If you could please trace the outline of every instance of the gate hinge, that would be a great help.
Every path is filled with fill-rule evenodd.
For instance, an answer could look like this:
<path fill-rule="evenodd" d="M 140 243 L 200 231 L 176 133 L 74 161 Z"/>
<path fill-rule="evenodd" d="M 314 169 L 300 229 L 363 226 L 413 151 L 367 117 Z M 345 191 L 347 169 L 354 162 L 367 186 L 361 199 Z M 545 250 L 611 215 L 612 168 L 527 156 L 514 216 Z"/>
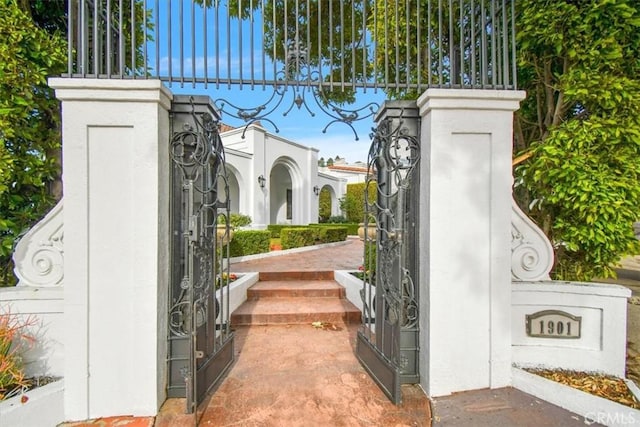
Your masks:
<path fill-rule="evenodd" d="M 195 357 L 196 359 L 200 359 L 204 357 L 204 352 L 202 351 L 195 351 Z"/>

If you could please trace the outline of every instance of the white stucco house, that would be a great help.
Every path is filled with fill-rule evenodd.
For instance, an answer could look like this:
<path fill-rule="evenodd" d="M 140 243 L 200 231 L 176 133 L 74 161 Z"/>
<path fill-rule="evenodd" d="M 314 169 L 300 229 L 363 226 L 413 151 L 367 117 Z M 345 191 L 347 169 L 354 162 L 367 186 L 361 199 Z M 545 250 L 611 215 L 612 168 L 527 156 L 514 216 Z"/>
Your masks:
<path fill-rule="evenodd" d="M 367 165 L 362 162 L 357 162 L 353 164 L 347 164 L 345 160 L 343 159 L 337 161 L 332 165 L 319 168 L 319 172 L 328 174 L 337 177 L 346 179 L 348 184 L 355 183 L 364 183 L 367 177 L 368 171 Z"/>
<path fill-rule="evenodd" d="M 221 129 L 221 137 L 225 150 L 231 211 L 251 216 L 253 228 L 265 228 L 269 224 L 305 224 L 318 222 L 319 193 L 323 189 L 328 190 L 331 196 L 331 215 L 340 215 L 339 200 L 345 195 L 347 183 L 364 181 L 366 174 L 366 168 L 346 165 L 323 168 L 318 167 L 318 149 L 305 146 L 269 132 L 257 123 L 245 127 L 235 128 L 223 125 Z"/>

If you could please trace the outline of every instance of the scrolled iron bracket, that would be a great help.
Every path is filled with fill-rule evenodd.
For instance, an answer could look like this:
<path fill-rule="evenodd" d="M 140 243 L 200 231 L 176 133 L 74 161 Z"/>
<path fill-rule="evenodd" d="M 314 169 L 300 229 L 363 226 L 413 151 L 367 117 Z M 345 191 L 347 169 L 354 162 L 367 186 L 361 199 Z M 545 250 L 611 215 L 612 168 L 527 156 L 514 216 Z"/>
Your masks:
<path fill-rule="evenodd" d="M 272 119 L 268 118 L 280 107 L 287 95 L 291 93 L 291 102 L 282 115 L 286 117 L 295 107 L 299 110 L 305 109 L 312 118 L 317 115 L 307 101 L 306 91 L 311 92 L 317 108 L 332 120 L 322 129 L 322 133 L 326 133 L 329 127 L 336 123 L 342 123 L 348 126 L 353 131 L 355 140 L 359 141 L 359 136 L 353 125 L 356 122 L 374 117 L 379 109 L 379 104 L 372 102 L 358 108 L 348 109 L 331 102 L 320 84 L 320 72 L 312 70 L 307 60 L 307 52 L 294 44 L 285 47 L 287 54 L 288 61 L 276 75 L 276 79 L 279 83 L 273 87 L 273 92 L 267 101 L 257 106 L 242 107 L 222 98 L 215 99 L 214 104 L 220 112 L 241 120 L 246 124 L 242 134 L 244 139 L 247 128 L 252 124 L 258 122 L 269 122 L 277 134 L 280 130 Z M 316 89 L 311 89 L 310 81 L 317 84 Z"/>

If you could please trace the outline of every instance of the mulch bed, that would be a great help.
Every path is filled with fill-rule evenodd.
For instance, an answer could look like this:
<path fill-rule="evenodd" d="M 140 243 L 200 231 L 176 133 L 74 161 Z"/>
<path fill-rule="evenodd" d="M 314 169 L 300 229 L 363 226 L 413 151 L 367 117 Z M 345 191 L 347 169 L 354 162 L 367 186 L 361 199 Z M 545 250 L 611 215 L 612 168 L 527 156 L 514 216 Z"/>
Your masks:
<path fill-rule="evenodd" d="M 636 409 L 640 409 L 640 404 L 628 387 L 623 379 L 602 374 L 560 370 L 534 369 L 525 369 L 529 372 L 571 387 L 630 407 Z"/>

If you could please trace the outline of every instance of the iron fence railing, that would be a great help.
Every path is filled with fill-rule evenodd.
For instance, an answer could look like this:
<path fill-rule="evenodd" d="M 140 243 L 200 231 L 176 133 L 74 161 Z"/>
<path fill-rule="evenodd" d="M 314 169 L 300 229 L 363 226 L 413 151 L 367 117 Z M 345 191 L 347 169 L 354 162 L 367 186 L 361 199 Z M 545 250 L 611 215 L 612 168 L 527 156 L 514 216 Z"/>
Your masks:
<path fill-rule="evenodd" d="M 167 82 L 192 85 L 311 86 L 328 91 L 341 92 L 372 88 L 394 93 L 418 92 L 430 87 L 508 89 L 516 89 L 514 0 L 68 0 L 68 77 L 117 78 L 159 78 Z"/>

